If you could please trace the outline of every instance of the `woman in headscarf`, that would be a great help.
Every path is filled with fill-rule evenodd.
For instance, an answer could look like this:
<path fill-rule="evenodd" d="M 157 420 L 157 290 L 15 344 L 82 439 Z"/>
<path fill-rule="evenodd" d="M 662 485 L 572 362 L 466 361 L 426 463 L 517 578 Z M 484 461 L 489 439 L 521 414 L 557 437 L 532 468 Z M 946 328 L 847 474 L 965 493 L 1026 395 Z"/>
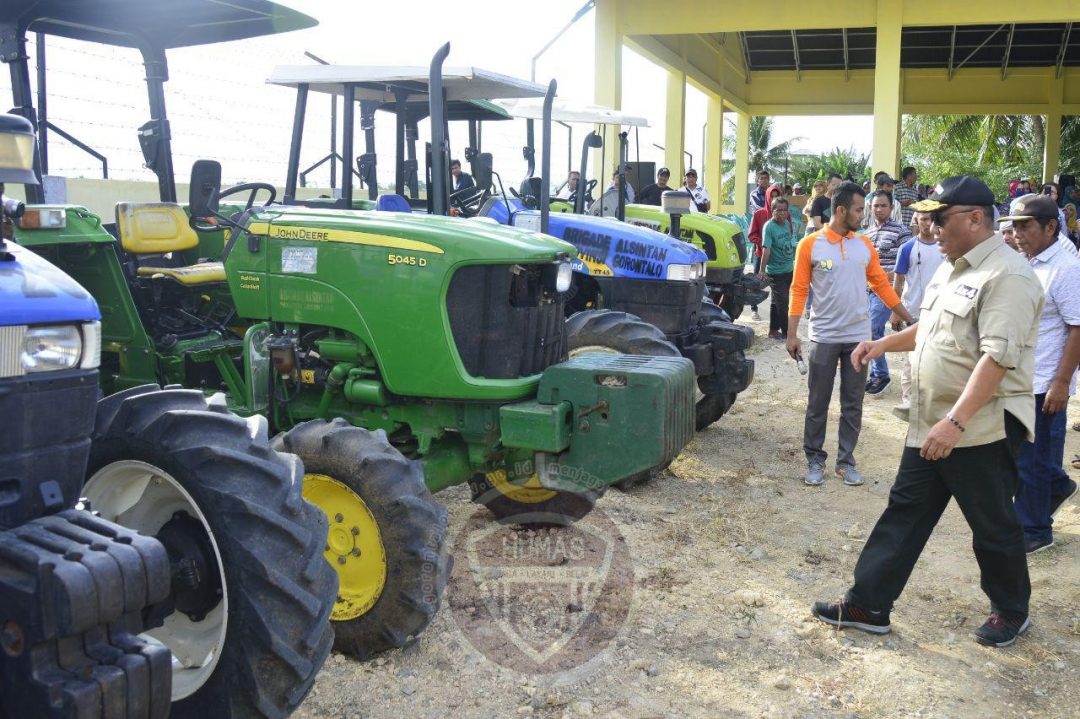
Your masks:
<path fill-rule="evenodd" d="M 1064 214 L 1066 233 L 1069 239 L 1080 248 L 1080 228 L 1077 223 L 1077 206 L 1071 203 L 1066 203 L 1062 209 Z"/>
<path fill-rule="evenodd" d="M 761 262 L 763 237 L 762 233 L 764 226 L 772 217 L 772 201 L 777 197 L 783 197 L 783 191 L 779 185 L 773 184 L 768 187 L 765 192 L 765 206 L 755 211 L 752 217 L 747 235 L 754 247 L 753 271 L 756 276 L 761 270 Z M 761 320 L 757 305 L 751 307 L 751 319 L 755 321 Z"/>

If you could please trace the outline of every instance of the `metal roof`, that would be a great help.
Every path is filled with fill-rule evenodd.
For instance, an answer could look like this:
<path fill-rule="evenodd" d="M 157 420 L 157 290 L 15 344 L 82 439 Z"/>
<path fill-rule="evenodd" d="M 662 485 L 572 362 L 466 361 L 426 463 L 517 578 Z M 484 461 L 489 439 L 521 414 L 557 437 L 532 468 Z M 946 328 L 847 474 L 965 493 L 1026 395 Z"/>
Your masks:
<path fill-rule="evenodd" d="M 387 103 L 395 101 L 395 91 L 408 91 L 408 101 L 426 100 L 429 86 L 429 68 L 416 66 L 291 65 L 275 67 L 267 83 L 294 87 L 306 83 L 312 91 L 342 95 L 346 83 L 356 86 L 356 100 L 375 100 Z M 543 97 L 547 87 L 535 83 L 472 67 L 460 68 L 449 67 L 443 69 L 442 76 L 446 101 L 465 100 L 489 100 L 510 98 Z"/>
<path fill-rule="evenodd" d="M 649 127 L 648 121 L 645 117 L 636 116 L 617 110 L 601 106 L 584 103 L 576 103 L 556 98 L 552 107 L 552 121 L 568 123 L 608 124 L 638 127 Z M 513 117 L 518 118 L 538 120 L 543 118 L 543 101 L 530 98 L 522 99 L 499 100 L 495 102 Z"/>
<path fill-rule="evenodd" d="M 125 47 L 165 49 L 237 40 L 313 27 L 318 24 L 315 19 L 274 2 L 266 0 L 3 0 L 5 18 L 14 20 L 21 29 L 98 43 Z"/>
<path fill-rule="evenodd" d="M 953 72 L 961 67 L 1000 67 L 1004 75 L 1009 67 L 1053 67 L 1080 66 L 1080 27 L 1074 32 L 1073 22 L 1053 24 L 1019 24 L 904 27 L 901 39 L 901 66 L 905 68 L 944 68 Z M 794 71 L 872 69 L 875 64 L 876 29 L 872 27 L 805 30 L 761 31 L 738 33 L 746 63 L 751 71 L 780 70 Z"/>

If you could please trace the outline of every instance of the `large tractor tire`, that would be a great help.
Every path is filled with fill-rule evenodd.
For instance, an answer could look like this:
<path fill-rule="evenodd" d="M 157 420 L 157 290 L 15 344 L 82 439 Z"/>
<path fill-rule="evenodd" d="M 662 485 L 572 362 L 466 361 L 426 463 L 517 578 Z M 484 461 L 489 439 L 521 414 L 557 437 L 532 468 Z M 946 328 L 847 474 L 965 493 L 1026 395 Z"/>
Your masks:
<path fill-rule="evenodd" d="M 731 408 L 737 397 L 736 393 L 714 394 L 705 394 L 699 388 L 697 392 L 698 398 L 696 404 L 696 430 L 701 431 L 717 421 Z M 707 299 L 704 298 L 699 316 L 699 324 L 703 325 L 715 322 L 732 322 L 732 317 L 726 310 Z"/>
<path fill-rule="evenodd" d="M 569 357 L 592 353 L 628 354 L 667 357 L 680 357 L 681 353 L 657 327 L 629 313 L 609 310 L 593 310 L 576 313 L 567 320 L 567 344 Z M 617 482 L 613 485 L 623 491 L 642 484 L 656 477 L 665 469 L 667 465 L 640 472 Z"/>
<path fill-rule="evenodd" d="M 407 459 L 389 443 L 383 430 L 370 431 L 350 425 L 340 418 L 328 423 L 317 421 L 303 423 L 275 439 L 275 447 L 298 455 L 305 466 L 304 496 L 325 512 L 331 526 L 325 548 L 327 561 L 338 571 L 339 595 L 331 617 L 335 633 L 335 649 L 360 659 L 413 642 L 432 620 L 439 607 L 451 567 L 444 548 L 448 520 L 446 510 L 436 502 L 424 483 L 421 463 Z"/>
<path fill-rule="evenodd" d="M 269 444 L 265 418 L 242 419 L 227 411 L 222 395 L 207 399 L 201 392 L 144 386 L 121 392 L 99 402 L 84 493 L 92 510 L 108 520 L 158 539 L 166 548 L 171 566 L 173 611 L 145 635 L 166 646 L 172 654 L 172 717 L 223 718 L 286 717 L 303 701 L 331 648 L 333 636 L 329 618 L 338 586 L 335 573 L 322 556 L 328 528 L 323 513 L 302 498 L 302 467 L 297 457 L 276 453 Z"/>
<path fill-rule="evenodd" d="M 526 475 L 519 477 L 510 476 L 502 469 L 486 474 L 478 474 L 469 482 L 473 501 L 484 505 L 501 525 L 517 525 L 534 528 L 560 526 L 569 526 L 589 513 L 607 488 L 598 487 L 578 492 L 559 491 L 546 488 L 541 485 L 531 467 Z"/>

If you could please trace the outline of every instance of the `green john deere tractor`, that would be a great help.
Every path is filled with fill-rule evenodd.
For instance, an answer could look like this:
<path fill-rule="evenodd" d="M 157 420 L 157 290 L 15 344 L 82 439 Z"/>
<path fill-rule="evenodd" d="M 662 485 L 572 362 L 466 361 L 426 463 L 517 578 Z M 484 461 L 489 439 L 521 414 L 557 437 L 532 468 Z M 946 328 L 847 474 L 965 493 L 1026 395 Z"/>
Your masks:
<path fill-rule="evenodd" d="M 184 21 L 173 15 L 171 32 L 156 36 L 126 22 L 123 12 L 69 18 L 71 4 L 58 0 L 48 5 L 55 21 L 28 27 L 77 38 L 136 45 L 156 59 L 146 64 L 153 120 L 139 132 L 148 164 L 159 177 L 161 203 L 117 203 L 115 226 L 76 206 L 42 206 L 46 222 L 16 230 L 18 238 L 71 274 L 96 297 L 102 309 L 102 384 L 107 394 L 152 381 L 224 393 L 230 408 L 240 415 L 264 414 L 282 434 L 275 445 L 302 458 L 306 470 L 304 496 L 323 510 L 331 523 L 325 556 L 339 572 L 339 599 L 332 615 L 338 648 L 359 656 L 410 641 L 432 620 L 447 578 L 446 514 L 428 492 L 468 482 L 474 497 L 504 523 L 567 525 L 587 513 L 609 485 L 674 458 L 694 433 L 694 373 L 684 358 L 596 356 L 565 360 L 564 292 L 569 287 L 573 246 L 538 233 L 480 222 L 351 209 L 352 167 L 342 167 L 341 200 L 301 202 L 295 199 L 300 145 L 295 127 L 284 199 L 279 205 L 273 185 L 253 183 L 220 190 L 220 165 L 202 160 L 192 170 L 189 213 L 177 204 L 163 94 L 165 49 Z M 31 106 L 25 60 L 12 66 L 24 91 L 19 106 Z M 448 87 L 469 87 L 486 79 L 466 73 L 446 80 Z M 342 84 L 347 114 L 362 89 L 358 83 Z M 135 0 L 107 0 L 109 8 L 143 6 Z M 298 90 L 296 118 L 305 113 L 307 91 Z M 343 156 L 352 157 L 352 137 L 344 136 Z M 263 4 L 260 0 L 232 0 L 233 5 Z M 208 29 L 198 40 L 212 42 Z"/>

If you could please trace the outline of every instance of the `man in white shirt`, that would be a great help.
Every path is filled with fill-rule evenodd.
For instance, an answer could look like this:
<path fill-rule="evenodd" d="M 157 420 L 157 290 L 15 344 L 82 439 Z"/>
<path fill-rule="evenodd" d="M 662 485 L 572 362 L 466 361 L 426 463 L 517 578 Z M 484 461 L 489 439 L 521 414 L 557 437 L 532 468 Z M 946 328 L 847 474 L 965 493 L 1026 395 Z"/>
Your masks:
<path fill-rule="evenodd" d="M 693 199 L 691 210 L 707 213 L 711 207 L 711 200 L 707 191 L 702 187 L 698 185 L 698 174 L 696 170 L 692 168 L 685 173 L 685 183 L 681 190 L 690 193 Z"/>
<path fill-rule="evenodd" d="M 1057 509 L 1077 491 L 1077 483 L 1070 478 L 1063 468 L 1067 403 L 1076 390 L 1076 371 L 1080 358 L 1080 260 L 1066 252 L 1058 238 L 1059 222 L 1056 204 L 1050 197 L 1029 195 L 1014 203 L 1009 217 L 1002 219 L 1012 221 L 1018 249 L 1026 255 L 1045 292 L 1045 303 L 1040 316 L 1036 345 L 1033 388 L 1036 406 L 1035 442 L 1024 442 L 1016 459 L 1021 481 L 1015 497 L 1016 512 L 1024 529 L 1026 550 L 1029 555 L 1053 546 L 1052 518 Z"/>
<path fill-rule="evenodd" d="M 574 200 L 579 185 L 580 175 L 579 171 L 570 171 L 567 179 L 557 194 L 558 199 Z"/>
<path fill-rule="evenodd" d="M 902 303 L 909 311 L 917 322 L 921 305 L 931 278 L 944 260 L 932 230 L 932 217 L 930 213 L 920 212 L 914 215 L 919 234 L 904 243 L 898 251 L 894 272 L 894 291 L 901 296 Z M 911 374 L 910 353 L 905 353 L 900 377 L 901 391 L 901 401 L 897 408 L 899 415 L 905 417 L 910 408 L 910 397 L 912 381 Z M 903 325 L 899 317 L 892 315 L 889 319 L 894 330 L 900 331 Z"/>

